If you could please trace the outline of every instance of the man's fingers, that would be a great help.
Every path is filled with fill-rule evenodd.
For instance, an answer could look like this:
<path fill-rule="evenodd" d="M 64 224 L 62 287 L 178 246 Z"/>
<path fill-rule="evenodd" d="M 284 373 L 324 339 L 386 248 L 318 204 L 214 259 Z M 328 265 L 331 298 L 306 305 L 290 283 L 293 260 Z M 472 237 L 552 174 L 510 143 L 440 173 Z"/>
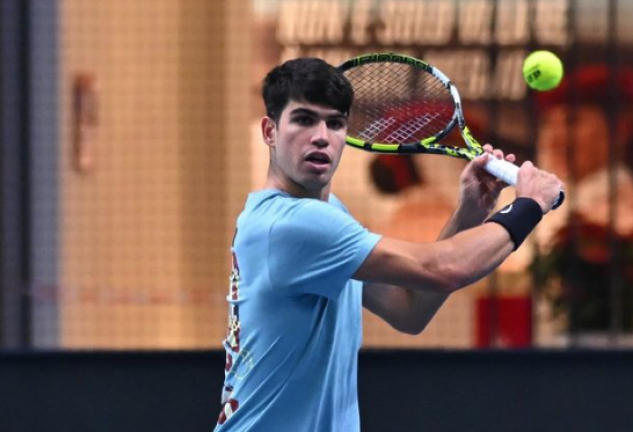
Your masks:
<path fill-rule="evenodd" d="M 515 162 L 517 157 L 513 154 L 508 154 L 504 156 L 504 152 L 500 149 L 496 149 L 490 144 L 485 144 L 483 147 L 484 152 L 487 153 L 493 154 L 497 159 L 504 159 L 510 162 Z"/>

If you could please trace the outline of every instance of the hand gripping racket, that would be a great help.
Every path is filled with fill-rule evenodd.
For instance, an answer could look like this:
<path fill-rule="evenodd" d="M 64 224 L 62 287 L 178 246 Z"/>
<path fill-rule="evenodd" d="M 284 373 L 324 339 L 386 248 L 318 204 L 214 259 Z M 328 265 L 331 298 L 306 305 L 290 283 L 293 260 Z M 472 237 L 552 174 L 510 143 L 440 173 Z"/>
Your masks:
<path fill-rule="evenodd" d="M 339 66 L 352 85 L 355 95 L 348 125 L 347 144 L 366 151 L 389 154 L 410 154 L 423 153 L 440 154 L 470 160 L 483 153 L 483 148 L 473 136 L 466 125 L 458 90 L 443 72 L 423 61 L 406 55 L 390 53 L 372 53 L 353 58 Z M 508 161 L 490 158 L 485 167 L 488 172 L 510 185 L 516 185 L 519 167 Z M 447 146 L 438 143 L 457 126 L 467 147 Z M 566 196 L 562 190 L 553 208 L 559 207 Z"/>

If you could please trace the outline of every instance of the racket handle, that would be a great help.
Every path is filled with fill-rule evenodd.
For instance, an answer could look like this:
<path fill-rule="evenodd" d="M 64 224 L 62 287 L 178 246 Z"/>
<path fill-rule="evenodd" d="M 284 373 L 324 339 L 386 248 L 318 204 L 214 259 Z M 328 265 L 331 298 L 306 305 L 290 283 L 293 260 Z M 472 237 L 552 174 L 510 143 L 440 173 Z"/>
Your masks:
<path fill-rule="evenodd" d="M 485 168 L 489 173 L 502 180 L 506 183 L 513 186 L 516 185 L 519 167 L 512 163 L 505 160 L 498 159 L 490 156 L 485 167 Z M 563 202 L 565 198 L 565 194 L 563 190 L 561 190 L 557 201 L 551 209 L 557 209 Z"/>

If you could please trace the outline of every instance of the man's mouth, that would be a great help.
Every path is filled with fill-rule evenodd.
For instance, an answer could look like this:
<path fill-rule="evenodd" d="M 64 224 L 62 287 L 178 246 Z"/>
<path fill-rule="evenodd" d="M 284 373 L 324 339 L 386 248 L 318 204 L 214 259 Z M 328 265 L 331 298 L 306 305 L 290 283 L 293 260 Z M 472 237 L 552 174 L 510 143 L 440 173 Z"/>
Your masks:
<path fill-rule="evenodd" d="M 331 161 L 330 157 L 327 154 L 319 152 L 315 152 L 308 155 L 305 160 L 313 164 L 318 165 L 325 165 L 330 163 Z"/>

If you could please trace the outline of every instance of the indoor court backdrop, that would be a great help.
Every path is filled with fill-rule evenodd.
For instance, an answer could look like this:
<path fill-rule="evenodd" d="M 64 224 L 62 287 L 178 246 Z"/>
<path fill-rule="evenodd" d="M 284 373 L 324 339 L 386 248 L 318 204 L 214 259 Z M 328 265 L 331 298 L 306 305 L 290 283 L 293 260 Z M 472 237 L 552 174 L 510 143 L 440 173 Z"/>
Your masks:
<path fill-rule="evenodd" d="M 187 1 L 149 0 L 93 2 L 66 0 L 55 2 L 5 1 L 3 38 L 2 295 L 2 339 L 6 347 L 137 349 L 219 348 L 225 331 L 230 239 L 247 191 L 262 187 L 268 155 L 258 136 L 258 124 L 263 112 L 258 92 L 263 75 L 275 64 L 298 55 L 320 56 L 335 64 L 355 54 L 373 51 L 403 51 L 428 60 L 447 72 L 464 95 L 467 119 L 476 135 L 558 173 L 567 182 L 569 203 L 539 226 L 539 232 L 492 277 L 452 297 L 422 337 L 401 336 L 367 313 L 365 343 L 367 347 L 546 347 L 627 345 L 633 324 L 631 311 L 633 229 L 630 164 L 633 132 L 631 63 L 633 3 L 626 1 L 516 0 L 382 0 Z M 388 158 L 350 150 L 346 151 L 334 190 L 367 228 L 393 236 L 432 242 L 455 204 L 462 161 L 434 156 Z M 566 69 L 565 83 L 558 91 L 536 95 L 525 86 L 520 69 L 526 53 L 545 48 L 560 54 Z"/>
<path fill-rule="evenodd" d="M 617 349 L 621 360 L 633 342 L 633 93 L 633 4 L 624 0 L 85 0 L 4 0 L 0 6 L 0 180 L 0 347 L 9 356 L 1 368 L 21 365 L 10 356 L 73 351 L 178 351 L 217 352 L 225 335 L 230 266 L 230 246 L 235 220 L 249 191 L 261 187 L 266 171 L 267 153 L 257 134 L 263 110 L 259 96 L 261 79 L 272 66 L 295 56 L 319 56 L 335 64 L 354 55 L 376 50 L 410 53 L 439 66 L 457 85 L 465 102 L 467 120 L 480 141 L 488 141 L 559 174 L 567 183 L 567 204 L 540 225 L 536 234 L 493 276 L 453 296 L 422 335 L 414 337 L 398 334 L 369 314 L 365 315 L 364 349 L 553 349 Z M 348 148 L 333 189 L 365 226 L 386 235 L 432 242 L 455 204 L 462 161 L 434 156 L 380 157 Z M 567 74 L 560 89 L 539 95 L 527 89 L 520 74 L 523 57 L 536 49 L 549 49 L 562 57 Z M 219 402 L 219 387 L 208 390 Z"/>

